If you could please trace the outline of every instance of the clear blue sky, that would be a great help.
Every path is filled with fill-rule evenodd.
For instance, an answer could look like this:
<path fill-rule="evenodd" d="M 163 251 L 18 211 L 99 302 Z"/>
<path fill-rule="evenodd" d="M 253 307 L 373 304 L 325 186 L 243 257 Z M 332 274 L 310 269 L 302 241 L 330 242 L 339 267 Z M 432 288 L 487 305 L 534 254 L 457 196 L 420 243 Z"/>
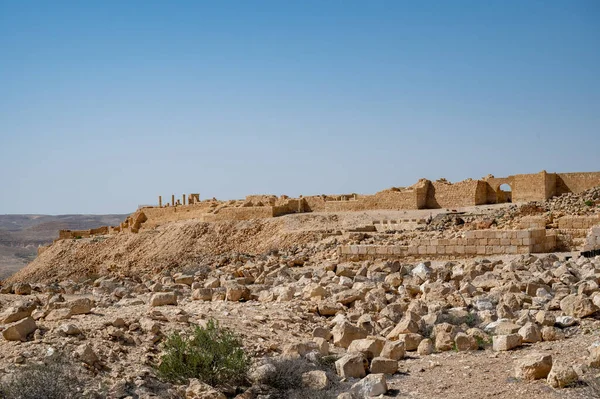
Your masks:
<path fill-rule="evenodd" d="M 174 1 L 0 1 L 0 213 L 126 213 L 163 195 L 200 192 L 202 198 L 232 199 L 260 193 L 296 195 L 356 192 L 369 194 L 388 187 L 412 185 L 419 178 L 459 180 L 493 174 L 497 176 L 542 171 L 600 171 L 600 1 Z"/>

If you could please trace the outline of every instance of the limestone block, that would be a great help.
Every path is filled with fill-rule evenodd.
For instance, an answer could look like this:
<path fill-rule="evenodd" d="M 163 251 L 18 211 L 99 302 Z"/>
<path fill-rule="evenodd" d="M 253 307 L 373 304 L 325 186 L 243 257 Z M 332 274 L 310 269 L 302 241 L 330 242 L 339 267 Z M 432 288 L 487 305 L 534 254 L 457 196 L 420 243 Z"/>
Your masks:
<path fill-rule="evenodd" d="M 399 361 L 383 357 L 376 357 L 372 359 L 370 367 L 370 372 L 374 374 L 379 374 L 377 373 L 386 374 L 393 374 L 397 372 L 398 368 L 398 362 Z"/>
<path fill-rule="evenodd" d="M 363 378 L 366 374 L 366 370 L 368 366 L 368 362 L 362 354 L 347 354 L 339 359 L 335 362 L 336 370 L 339 376 L 343 378 Z"/>
<path fill-rule="evenodd" d="M 177 296 L 172 292 L 162 292 L 160 293 L 156 293 L 151 297 L 150 301 L 150 305 L 154 307 L 157 306 L 173 305 L 177 305 Z"/>
<path fill-rule="evenodd" d="M 493 337 L 493 350 L 498 351 L 507 351 L 515 348 L 521 346 L 522 342 L 522 337 L 518 334 L 510 334 L 508 335 L 497 335 Z"/>

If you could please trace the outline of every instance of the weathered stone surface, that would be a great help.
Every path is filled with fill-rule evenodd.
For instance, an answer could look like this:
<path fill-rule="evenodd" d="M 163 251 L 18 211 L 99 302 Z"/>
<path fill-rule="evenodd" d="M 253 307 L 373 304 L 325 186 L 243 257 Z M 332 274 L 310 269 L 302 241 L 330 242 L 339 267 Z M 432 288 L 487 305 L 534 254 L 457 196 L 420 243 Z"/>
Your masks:
<path fill-rule="evenodd" d="M 545 326 L 541 329 L 542 339 L 544 341 L 552 341 L 561 340 L 565 338 L 565 335 L 563 331 L 556 327 Z"/>
<path fill-rule="evenodd" d="M 66 308 L 60 308 L 58 309 L 54 309 L 49 312 L 45 317 L 45 320 L 50 321 L 56 321 L 70 318 L 72 315 L 70 309 Z"/>
<path fill-rule="evenodd" d="M 498 335 L 493 337 L 493 350 L 498 351 L 507 351 L 521 346 L 522 342 L 522 337 L 518 334 L 512 334 L 508 335 Z"/>
<path fill-rule="evenodd" d="M 523 342 L 528 343 L 533 343 L 538 342 L 542 340 L 542 336 L 541 329 L 534 323 L 529 322 L 519 329 L 518 333 L 522 338 Z"/>
<path fill-rule="evenodd" d="M 572 366 L 556 361 L 555 361 L 547 377 L 547 381 L 549 385 L 555 388 L 563 388 L 578 381 L 579 378 Z"/>
<path fill-rule="evenodd" d="M 21 320 L 22 319 L 31 316 L 32 312 L 38 307 L 34 301 L 26 301 L 28 302 L 20 303 L 5 310 L 0 317 L 1 323 L 6 324 Z"/>
<path fill-rule="evenodd" d="M 76 348 L 75 353 L 79 360 L 88 365 L 92 366 L 98 362 L 99 360 L 96 354 L 92 348 L 90 344 L 86 343 L 87 344 L 83 344 Z"/>
<path fill-rule="evenodd" d="M 402 334 L 417 333 L 419 332 L 421 327 L 419 322 L 421 318 L 415 313 L 411 312 L 407 312 L 405 316 L 394 328 L 387 336 L 386 338 L 392 340 L 397 339 L 398 336 Z"/>
<path fill-rule="evenodd" d="M 422 340 L 419 344 L 417 348 L 417 353 L 422 356 L 431 355 L 434 351 L 434 347 L 433 342 L 431 339 L 427 338 Z"/>
<path fill-rule="evenodd" d="M 317 390 L 321 390 L 326 389 L 329 383 L 329 379 L 325 371 L 319 370 L 314 370 L 304 373 L 302 376 L 302 382 L 305 387 Z"/>
<path fill-rule="evenodd" d="M 80 298 L 69 301 L 63 303 L 60 307 L 64 308 L 69 309 L 71 315 L 89 314 L 95 305 L 91 299 L 87 298 Z"/>
<path fill-rule="evenodd" d="M 35 322 L 32 317 L 28 317 L 23 319 L 7 325 L 5 329 L 2 332 L 4 338 L 9 341 L 26 341 L 28 335 L 34 332 L 38 328 Z"/>
<path fill-rule="evenodd" d="M 174 277 L 174 282 L 177 284 L 182 284 L 190 286 L 193 284 L 194 280 L 194 276 L 190 275 L 180 275 Z"/>
<path fill-rule="evenodd" d="M 591 315 L 597 311 L 598 309 L 594 304 L 589 298 L 577 295 L 568 295 L 560 301 L 560 309 L 570 316 L 580 318 L 586 317 Z"/>
<path fill-rule="evenodd" d="M 334 345 L 339 347 L 348 348 L 352 341 L 359 339 L 367 338 L 367 333 L 366 331 L 351 324 L 347 322 L 343 322 L 338 324 L 332 329 L 333 341 Z"/>
<path fill-rule="evenodd" d="M 336 370 L 339 376 L 343 378 L 363 378 L 366 374 L 366 370 L 368 366 L 368 362 L 362 354 L 348 354 L 342 357 L 335 362 Z"/>
<path fill-rule="evenodd" d="M 457 351 L 461 351 L 478 350 L 478 345 L 476 340 L 474 337 L 461 332 L 456 334 L 454 341 L 454 345 Z"/>
<path fill-rule="evenodd" d="M 63 334 L 66 335 L 76 335 L 81 334 L 81 330 L 76 325 L 72 324 L 62 324 L 62 325 L 58 327 L 58 331 Z"/>
<path fill-rule="evenodd" d="M 554 326 L 555 322 L 555 316 L 547 311 L 541 310 L 539 311 L 538 311 L 535 317 L 536 322 L 542 326 Z"/>
<path fill-rule="evenodd" d="M 587 358 L 586 363 L 589 367 L 596 368 L 600 368 L 600 345 L 596 346 L 593 346 L 587 350 L 590 352 Z"/>
<path fill-rule="evenodd" d="M 358 339 L 351 342 L 347 349 L 347 353 L 361 353 L 369 360 L 375 357 L 379 356 L 385 344 L 385 340 L 378 338 L 367 338 L 363 339 Z"/>
<path fill-rule="evenodd" d="M 552 367 L 552 356 L 547 354 L 531 354 L 518 361 L 515 366 L 515 377 L 526 380 L 535 380 L 547 377 Z"/>
<path fill-rule="evenodd" d="M 189 385 L 186 389 L 185 394 L 185 399 L 226 399 L 226 397 L 223 393 L 218 391 L 209 385 L 199 381 L 198 379 L 191 379 Z"/>
<path fill-rule="evenodd" d="M 398 337 L 398 341 L 404 343 L 405 349 L 407 351 L 414 351 L 418 349 L 419 343 L 423 340 L 423 336 L 419 334 L 400 334 Z"/>
<path fill-rule="evenodd" d="M 155 293 L 150 300 L 150 305 L 154 307 L 160 306 L 173 305 L 177 305 L 177 297 L 175 293 L 171 292 L 163 292 L 159 293 Z"/>
<path fill-rule="evenodd" d="M 374 374 L 380 373 L 385 374 L 394 374 L 398 369 L 398 362 L 399 361 L 383 357 L 376 357 L 372 359 L 370 366 L 370 372 Z"/>
<path fill-rule="evenodd" d="M 211 301 L 212 299 L 213 293 L 213 289 L 209 288 L 196 288 L 192 293 L 192 299 L 194 300 Z"/>
<path fill-rule="evenodd" d="M 405 357 L 405 343 L 402 341 L 387 341 L 384 346 L 380 354 L 380 356 L 395 360 L 399 360 Z"/>
<path fill-rule="evenodd" d="M 13 288 L 14 293 L 17 295 L 30 295 L 32 291 L 30 284 L 26 283 L 15 283 L 12 288 Z"/>
<path fill-rule="evenodd" d="M 384 374 L 370 374 L 352 386 L 351 391 L 354 397 L 363 398 L 375 397 L 386 393 L 388 389 L 386 379 Z"/>

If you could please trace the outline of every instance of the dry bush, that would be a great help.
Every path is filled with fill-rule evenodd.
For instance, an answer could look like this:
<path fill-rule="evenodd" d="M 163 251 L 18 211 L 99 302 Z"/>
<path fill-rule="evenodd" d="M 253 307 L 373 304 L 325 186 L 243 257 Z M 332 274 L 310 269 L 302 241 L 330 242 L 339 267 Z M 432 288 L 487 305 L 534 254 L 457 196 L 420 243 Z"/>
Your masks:
<path fill-rule="evenodd" d="M 74 366 L 62 355 L 57 354 L 45 359 L 42 364 L 35 363 L 29 364 L 21 368 L 12 375 L 0 388 L 0 396 L 4 399 L 69 399 L 82 398 L 85 385 L 85 381 L 79 378 L 77 371 Z"/>

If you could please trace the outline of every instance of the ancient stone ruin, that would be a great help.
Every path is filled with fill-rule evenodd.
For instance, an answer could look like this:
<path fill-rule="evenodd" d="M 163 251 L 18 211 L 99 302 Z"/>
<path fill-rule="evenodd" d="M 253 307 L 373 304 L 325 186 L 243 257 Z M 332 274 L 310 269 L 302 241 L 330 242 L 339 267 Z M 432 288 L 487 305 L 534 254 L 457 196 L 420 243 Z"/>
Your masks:
<path fill-rule="evenodd" d="M 207 222 L 232 221 L 279 217 L 288 214 L 312 212 L 336 212 L 382 210 L 456 209 L 472 206 L 513 202 L 543 201 L 566 193 L 578 193 L 600 185 L 600 172 L 566 173 L 549 173 L 543 171 L 536 174 L 522 174 L 499 178 L 489 175 L 479 180 L 468 179 L 457 183 L 451 183 L 443 179 L 434 182 L 426 179 L 421 179 L 415 184 L 406 188 L 390 188 L 371 195 L 354 194 L 306 196 L 294 197 L 269 195 L 249 195 L 243 200 L 220 201 L 213 198 L 201 201 L 198 193 L 182 195 L 181 201 L 171 194 L 171 203 L 163 203 L 162 197 L 158 196 L 158 205 L 141 207 L 118 226 L 81 231 L 60 230 L 59 239 L 70 239 L 122 232 L 136 233 L 142 228 L 152 228 L 165 223 L 179 220 L 196 219 Z M 520 225 L 513 229 L 482 229 L 466 232 L 459 237 L 437 239 L 417 238 L 407 243 L 391 245 L 345 245 L 338 248 L 340 258 L 348 260 L 380 259 L 416 256 L 443 257 L 538 253 L 550 252 L 561 249 L 594 251 L 600 244 L 596 238 L 597 230 L 587 231 L 599 223 L 598 216 L 565 216 L 557 222 L 534 217 L 522 219 Z M 383 231 L 395 228 L 399 229 L 416 228 L 426 220 L 375 220 L 372 226 L 365 226 L 366 230 Z M 581 241 L 591 234 L 584 247 L 564 244 L 577 239 Z"/>

